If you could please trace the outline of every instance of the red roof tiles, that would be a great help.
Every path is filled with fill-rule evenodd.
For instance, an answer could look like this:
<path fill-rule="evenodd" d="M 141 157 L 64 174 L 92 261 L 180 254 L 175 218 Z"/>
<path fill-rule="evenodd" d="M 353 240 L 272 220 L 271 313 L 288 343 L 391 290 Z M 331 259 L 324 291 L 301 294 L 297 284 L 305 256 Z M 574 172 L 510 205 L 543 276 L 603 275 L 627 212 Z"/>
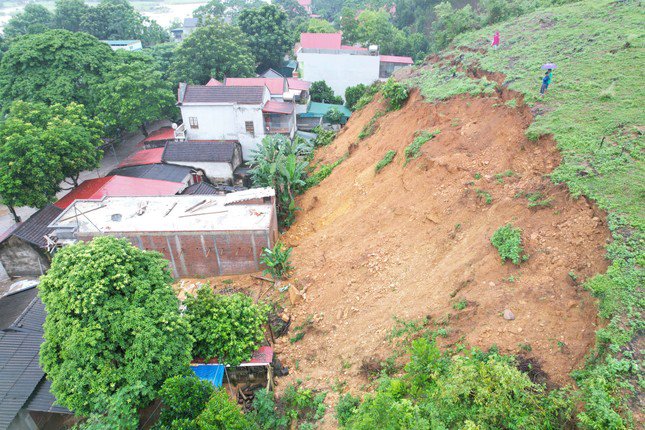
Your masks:
<path fill-rule="evenodd" d="M 245 87 L 256 86 L 266 86 L 269 90 L 270 94 L 275 95 L 281 95 L 285 92 L 284 83 L 284 78 L 228 78 L 224 81 L 226 86 L 241 86 Z"/>
<path fill-rule="evenodd" d="M 53 204 L 59 208 L 64 209 L 71 205 L 75 200 L 88 199 L 100 199 L 106 196 L 116 196 L 120 197 L 173 195 L 184 189 L 184 184 L 180 183 L 167 181 L 119 176 L 108 176 L 101 178 L 86 180 L 57 202 Z"/>
<path fill-rule="evenodd" d="M 289 102 L 282 102 L 271 100 L 264 105 L 262 111 L 266 113 L 288 114 L 292 114 L 294 109 L 294 104 Z"/>
<path fill-rule="evenodd" d="M 143 141 L 144 142 L 156 141 L 161 140 L 174 140 L 174 130 L 170 127 L 164 127 L 150 133 Z"/>

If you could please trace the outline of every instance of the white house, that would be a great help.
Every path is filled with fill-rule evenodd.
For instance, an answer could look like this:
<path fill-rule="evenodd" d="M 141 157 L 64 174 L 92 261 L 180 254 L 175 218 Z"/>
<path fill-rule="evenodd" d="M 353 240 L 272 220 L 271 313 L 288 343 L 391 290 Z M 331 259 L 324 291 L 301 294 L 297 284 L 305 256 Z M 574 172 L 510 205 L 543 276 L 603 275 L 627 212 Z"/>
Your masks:
<path fill-rule="evenodd" d="M 333 89 L 336 94 L 344 97 L 346 88 L 360 84 L 368 85 L 381 79 L 386 79 L 398 68 L 413 64 L 412 58 L 395 56 L 381 56 L 377 46 L 373 45 L 368 48 L 357 46 L 342 45 L 342 32 L 336 33 L 302 33 L 298 44 L 296 44 L 295 51 L 298 63 L 298 69 L 301 76 L 305 81 L 313 82 L 323 80 Z"/>
<path fill-rule="evenodd" d="M 175 131 L 175 140 L 204 140 L 237 141 L 241 144 L 244 160 L 250 159 L 253 151 L 267 134 L 283 134 L 293 138 L 296 128 L 296 115 L 294 103 L 272 100 L 269 89 L 265 86 L 192 85 L 180 83 L 178 93 L 178 105 L 181 111 L 183 122 Z"/>
<path fill-rule="evenodd" d="M 293 102 L 295 105 L 296 114 L 307 112 L 307 108 L 310 101 L 310 96 L 309 91 L 311 86 L 311 82 L 296 78 L 272 77 L 257 77 L 255 78 L 226 78 L 223 85 L 230 86 L 260 86 L 265 85 L 269 90 L 272 100 L 289 102 Z M 207 85 L 217 85 L 216 81 L 211 80 Z"/>
<path fill-rule="evenodd" d="M 213 183 L 232 183 L 235 169 L 242 164 L 242 151 L 240 143 L 236 141 L 168 141 L 165 146 L 162 157 L 163 162 L 190 166 L 205 172 L 206 177 Z"/>

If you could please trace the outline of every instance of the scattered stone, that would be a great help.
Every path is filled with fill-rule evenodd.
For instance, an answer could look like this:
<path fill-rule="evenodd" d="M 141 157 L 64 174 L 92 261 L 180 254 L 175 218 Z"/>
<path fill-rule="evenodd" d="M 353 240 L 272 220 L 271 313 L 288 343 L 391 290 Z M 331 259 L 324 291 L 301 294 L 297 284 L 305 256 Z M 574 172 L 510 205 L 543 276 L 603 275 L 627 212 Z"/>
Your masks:
<path fill-rule="evenodd" d="M 509 309 L 505 309 L 503 312 L 503 316 L 505 320 L 514 320 L 515 318 L 515 316 L 513 312 Z"/>
<path fill-rule="evenodd" d="M 491 282 L 493 281 L 489 282 L 489 286 L 491 287 L 495 287 L 496 286 L 495 282 Z"/>
<path fill-rule="evenodd" d="M 301 292 L 294 285 L 290 285 L 289 290 L 289 298 L 292 305 L 295 305 L 299 303 L 303 300 L 303 296 Z"/>

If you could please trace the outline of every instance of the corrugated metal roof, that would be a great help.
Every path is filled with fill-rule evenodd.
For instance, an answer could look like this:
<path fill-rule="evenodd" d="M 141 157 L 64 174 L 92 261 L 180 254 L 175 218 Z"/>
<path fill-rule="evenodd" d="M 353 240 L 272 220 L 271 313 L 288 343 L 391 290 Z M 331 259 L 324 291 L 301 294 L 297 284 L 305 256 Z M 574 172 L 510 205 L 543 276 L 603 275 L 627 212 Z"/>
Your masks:
<path fill-rule="evenodd" d="M 269 78 L 279 78 L 284 77 L 282 74 L 275 70 L 271 68 L 267 69 L 267 70 L 260 74 L 260 77 Z"/>
<path fill-rule="evenodd" d="M 44 373 L 39 365 L 39 351 L 42 340 L 42 333 L 15 331 L 1 331 L 0 336 L 0 429 L 6 429 L 31 395 L 37 384 L 44 378 Z"/>
<path fill-rule="evenodd" d="M 48 205 L 32 215 L 29 219 L 25 221 L 14 231 L 14 235 L 25 241 L 33 244 L 42 248 L 46 248 L 46 243 L 44 236 L 49 234 L 54 230 L 47 227 L 63 210 L 53 205 Z"/>
<path fill-rule="evenodd" d="M 213 185 L 205 182 L 201 182 L 192 185 L 186 188 L 182 193 L 184 195 L 221 195 L 233 192 L 237 192 L 246 190 L 246 188 L 238 186 L 218 185 Z"/>
<path fill-rule="evenodd" d="M 115 169 L 108 174 L 140 178 L 153 179 L 174 182 L 183 182 L 193 169 L 187 166 L 182 166 L 171 164 L 149 164 L 151 165 L 135 166 L 131 166 Z"/>
<path fill-rule="evenodd" d="M 413 64 L 414 62 L 412 58 L 410 57 L 403 56 L 385 55 L 381 55 L 380 57 L 380 61 L 381 63 L 385 62 L 389 63 L 408 64 Z"/>
<path fill-rule="evenodd" d="M 241 147 L 238 141 L 183 141 L 181 142 L 168 142 L 165 147 L 162 158 L 166 162 L 223 162 L 232 163 L 235 153 L 236 146 L 241 152 Z"/>
<path fill-rule="evenodd" d="M 28 289 L 4 296 L 0 301 L 0 330 L 6 329 L 12 326 L 15 321 L 22 315 L 24 310 L 26 309 L 36 296 L 38 291 L 36 287 L 33 287 Z"/>
<path fill-rule="evenodd" d="M 36 387 L 31 397 L 24 406 L 25 409 L 35 412 L 45 412 L 67 414 L 72 414 L 72 412 L 64 407 L 57 405 L 55 396 L 51 392 L 51 382 L 45 378 L 43 378 Z"/>
<path fill-rule="evenodd" d="M 64 210 L 75 201 L 80 200 L 92 199 L 99 200 L 106 196 L 142 196 L 173 195 L 180 191 L 185 185 L 181 182 L 175 182 L 164 180 L 113 175 L 85 181 L 57 202 L 54 204 Z"/>
<path fill-rule="evenodd" d="M 300 44 L 302 48 L 317 49 L 341 49 L 342 32 L 336 33 L 301 33 L 300 38 Z"/>
<path fill-rule="evenodd" d="M 139 151 L 129 156 L 120 163 L 117 167 L 122 167 L 131 166 L 152 164 L 161 163 L 164 149 L 163 146 L 159 148 L 149 149 Z"/>
<path fill-rule="evenodd" d="M 351 111 L 343 105 L 330 104 L 317 102 L 311 102 L 306 113 L 299 114 L 298 116 L 303 117 L 323 117 L 327 112 L 333 108 L 337 108 L 343 115 L 344 117 L 348 117 L 351 115 Z"/>
<path fill-rule="evenodd" d="M 312 83 L 298 78 L 287 78 L 288 88 L 291 90 L 296 90 L 305 91 L 310 89 Z"/>
<path fill-rule="evenodd" d="M 141 143 L 146 142 L 158 141 L 163 140 L 170 140 L 174 139 L 174 134 L 175 130 L 171 127 L 164 127 L 150 133 Z"/>
<path fill-rule="evenodd" d="M 180 90 L 180 103 L 226 103 L 249 104 L 262 104 L 265 86 L 209 86 L 187 85 L 182 95 Z"/>

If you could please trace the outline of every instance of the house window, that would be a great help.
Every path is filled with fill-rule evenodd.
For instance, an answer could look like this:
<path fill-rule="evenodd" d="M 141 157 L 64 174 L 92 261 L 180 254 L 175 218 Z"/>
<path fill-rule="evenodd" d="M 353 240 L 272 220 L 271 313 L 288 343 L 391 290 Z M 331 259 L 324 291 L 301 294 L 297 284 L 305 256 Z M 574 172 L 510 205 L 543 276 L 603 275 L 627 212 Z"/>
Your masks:
<path fill-rule="evenodd" d="M 246 132 L 254 136 L 255 132 L 254 131 L 254 125 L 253 121 L 245 121 L 245 126 Z"/>
<path fill-rule="evenodd" d="M 189 120 L 190 128 L 197 129 L 199 128 L 197 117 L 189 117 Z"/>

